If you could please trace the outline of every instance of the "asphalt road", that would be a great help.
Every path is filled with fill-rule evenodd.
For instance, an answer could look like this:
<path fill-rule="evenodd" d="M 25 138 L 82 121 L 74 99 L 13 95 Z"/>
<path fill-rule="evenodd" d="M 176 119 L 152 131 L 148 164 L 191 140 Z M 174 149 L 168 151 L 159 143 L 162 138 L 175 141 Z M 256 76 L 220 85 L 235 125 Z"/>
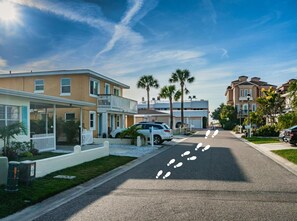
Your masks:
<path fill-rule="evenodd" d="M 201 135 L 196 135 L 177 145 L 165 151 L 99 187 L 90 191 L 83 195 L 42 216 L 37 220 L 107 220 L 222 220 L 297 220 L 297 177 L 251 147 L 237 139 L 228 132 L 221 132 L 214 138 L 205 139 L 201 131 Z M 201 141 L 204 146 L 195 152 L 195 148 Z M 159 170 L 163 170 L 163 174 L 156 180 L 156 176 Z M 202 153 L 201 149 L 209 144 L 210 148 Z M 170 170 L 171 175 L 163 180 L 163 176 Z M 166 164 L 173 158 L 176 162 L 169 166 Z M 191 151 L 189 155 L 182 157 L 180 155 L 187 151 Z M 193 156 L 197 156 L 197 160 L 186 160 Z M 181 167 L 173 168 L 180 162 L 184 163 Z"/>

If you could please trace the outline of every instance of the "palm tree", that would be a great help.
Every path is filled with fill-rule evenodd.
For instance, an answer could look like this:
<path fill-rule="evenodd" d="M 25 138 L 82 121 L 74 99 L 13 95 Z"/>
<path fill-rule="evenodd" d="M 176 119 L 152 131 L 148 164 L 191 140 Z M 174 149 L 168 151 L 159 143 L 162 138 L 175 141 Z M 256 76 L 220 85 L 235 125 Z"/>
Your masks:
<path fill-rule="evenodd" d="M 183 70 L 177 69 L 176 72 L 172 73 L 171 77 L 169 80 L 170 83 L 175 83 L 179 82 L 180 86 L 181 104 L 181 124 L 183 128 L 184 126 L 184 93 L 188 94 L 189 92 L 189 91 L 186 87 L 186 83 L 190 83 L 194 82 L 195 78 L 192 76 L 191 78 L 189 70 L 185 69 Z"/>
<path fill-rule="evenodd" d="M 292 106 L 296 108 L 297 108 L 297 80 L 295 79 L 290 81 L 288 90 L 290 94 L 290 98 L 292 99 Z"/>
<path fill-rule="evenodd" d="M 147 93 L 147 109 L 150 109 L 150 100 L 149 95 L 150 89 L 151 87 L 155 88 L 159 88 L 159 85 L 157 80 L 152 77 L 154 76 L 150 75 L 145 75 L 141 77 L 137 83 L 137 87 L 139 88 L 143 88 L 146 89 Z"/>
<path fill-rule="evenodd" d="M 165 86 L 162 88 L 161 89 L 159 96 L 162 98 L 169 98 L 170 106 L 170 128 L 173 129 L 173 107 L 172 102 L 174 98 L 175 102 L 177 100 L 180 98 L 180 94 L 176 89 L 174 85 L 169 85 L 171 86 Z"/>

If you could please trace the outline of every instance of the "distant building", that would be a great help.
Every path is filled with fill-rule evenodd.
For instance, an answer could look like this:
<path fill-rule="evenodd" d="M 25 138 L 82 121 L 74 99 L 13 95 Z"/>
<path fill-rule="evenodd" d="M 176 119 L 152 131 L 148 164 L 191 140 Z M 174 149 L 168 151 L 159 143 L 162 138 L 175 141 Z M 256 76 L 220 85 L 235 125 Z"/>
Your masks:
<path fill-rule="evenodd" d="M 209 102 L 206 100 L 197 100 L 193 99 L 191 100 L 184 101 L 184 123 L 190 124 L 194 128 L 204 128 L 208 125 L 209 109 Z M 150 104 L 150 110 L 146 110 L 147 108 L 147 102 L 143 101 L 137 105 L 138 113 L 135 117 L 134 122 L 146 121 L 153 121 L 151 120 L 166 122 L 169 126 L 170 120 L 170 105 L 168 101 L 153 100 Z M 181 121 L 181 102 L 173 102 L 173 117 L 174 115 L 173 123 L 175 129 Z"/>
<path fill-rule="evenodd" d="M 297 79 L 290 79 L 289 81 L 283 84 L 277 88 L 277 90 L 281 95 L 281 96 L 285 98 L 285 107 L 284 112 L 286 113 L 292 111 L 292 98 L 290 98 L 290 93 L 288 91 L 289 86 L 290 82 L 294 81 L 295 80 Z"/>
<path fill-rule="evenodd" d="M 258 97 L 262 96 L 262 88 L 267 89 L 271 87 L 275 89 L 276 89 L 276 86 L 263 81 L 261 81 L 259 77 L 253 77 L 249 81 L 247 76 L 241 76 L 236 80 L 232 81 L 230 86 L 227 87 L 225 94 L 227 100 L 226 103 L 235 107 L 237 111 L 238 115 L 238 118 L 243 119 L 248 114 L 248 110 L 251 111 L 256 111 L 258 105 L 256 101 Z M 250 95 L 250 98 L 249 103 L 247 98 L 248 94 Z"/>

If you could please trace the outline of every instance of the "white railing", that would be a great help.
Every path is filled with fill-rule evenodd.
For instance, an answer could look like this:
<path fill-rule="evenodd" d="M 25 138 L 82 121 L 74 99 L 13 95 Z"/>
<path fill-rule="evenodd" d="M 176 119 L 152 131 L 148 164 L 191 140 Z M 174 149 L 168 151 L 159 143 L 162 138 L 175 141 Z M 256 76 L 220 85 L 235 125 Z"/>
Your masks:
<path fill-rule="evenodd" d="M 98 109 L 106 109 L 115 110 L 127 113 L 137 113 L 137 102 L 133 100 L 126 98 L 114 95 L 98 95 Z"/>
<path fill-rule="evenodd" d="M 93 142 L 93 131 L 89 130 L 83 130 L 82 135 L 82 145 L 92 144 Z"/>
<path fill-rule="evenodd" d="M 51 134 L 37 134 L 33 135 L 31 139 L 34 145 L 34 148 L 38 149 L 40 152 L 44 151 L 55 150 L 55 138 L 53 133 L 49 133 Z"/>

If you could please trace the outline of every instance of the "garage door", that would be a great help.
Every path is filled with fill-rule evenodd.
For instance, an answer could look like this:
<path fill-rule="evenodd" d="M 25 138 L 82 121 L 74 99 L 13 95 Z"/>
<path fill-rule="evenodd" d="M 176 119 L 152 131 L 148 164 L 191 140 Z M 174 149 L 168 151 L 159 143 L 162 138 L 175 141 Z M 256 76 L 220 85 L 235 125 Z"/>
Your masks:
<path fill-rule="evenodd" d="M 202 128 L 202 119 L 192 119 L 191 122 L 191 124 L 195 125 L 194 126 L 194 128 Z"/>

